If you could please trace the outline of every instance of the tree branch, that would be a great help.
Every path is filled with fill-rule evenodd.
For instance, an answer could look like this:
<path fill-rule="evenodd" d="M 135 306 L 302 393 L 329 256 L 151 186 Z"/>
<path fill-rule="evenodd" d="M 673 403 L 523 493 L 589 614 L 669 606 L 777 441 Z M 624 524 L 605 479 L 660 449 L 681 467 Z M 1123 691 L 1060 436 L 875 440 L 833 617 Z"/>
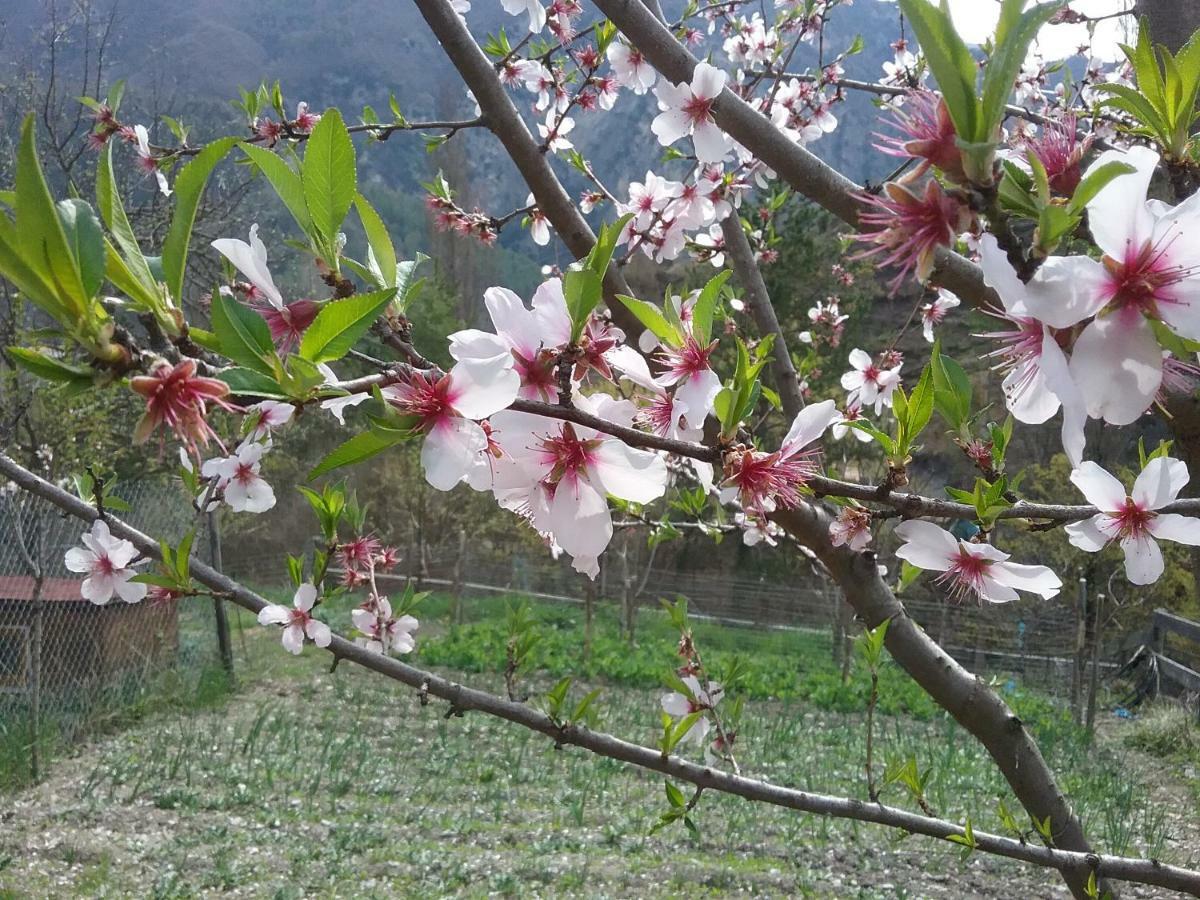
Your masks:
<path fill-rule="evenodd" d="M 878 824 L 943 840 L 964 834 L 963 828 L 954 823 L 880 804 L 793 789 L 695 764 L 619 738 L 570 724 L 562 725 L 532 707 L 462 685 L 373 651 L 335 635 L 326 651 L 340 660 L 345 659 L 429 695 L 452 702 L 456 711 L 479 711 L 545 735 L 560 745 L 574 745 L 600 756 L 618 760 L 711 790 L 808 813 Z M 1086 879 L 1088 873 L 1195 893 L 1200 891 L 1200 873 L 1150 860 L 1078 852 L 1034 846 L 1018 840 L 975 830 L 976 850 L 1058 870 Z M 81 499 L 42 479 L 0 453 L 0 472 L 30 494 L 43 498 L 69 514 L 89 523 L 97 518 L 97 511 Z M 246 610 L 257 614 L 269 601 L 198 560 L 191 563 L 192 578 Z M 113 534 L 132 542 L 146 557 L 159 558 L 159 542 L 111 516 L 105 518 Z"/>

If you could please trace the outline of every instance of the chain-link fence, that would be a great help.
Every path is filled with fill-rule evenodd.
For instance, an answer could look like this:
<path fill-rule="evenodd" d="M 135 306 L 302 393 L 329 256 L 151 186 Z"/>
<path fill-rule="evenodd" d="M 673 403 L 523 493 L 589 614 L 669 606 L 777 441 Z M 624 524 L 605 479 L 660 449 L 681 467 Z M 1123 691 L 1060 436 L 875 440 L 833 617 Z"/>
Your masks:
<path fill-rule="evenodd" d="M 16 783 L 38 775 L 49 757 L 78 741 L 82 736 L 181 692 L 194 692 L 206 680 L 215 681 L 223 676 L 214 604 L 200 600 L 165 603 L 124 604 L 118 599 L 100 607 L 80 597 L 81 576 L 64 568 L 65 551 L 78 544 L 85 525 L 37 497 L 18 491 L 0 495 L 0 782 Z M 143 532 L 174 543 L 193 525 L 194 514 L 176 484 L 148 480 L 116 486 L 114 493 L 130 507 L 120 516 Z M 210 548 L 209 535 L 202 529 L 195 541 L 202 555 Z"/>

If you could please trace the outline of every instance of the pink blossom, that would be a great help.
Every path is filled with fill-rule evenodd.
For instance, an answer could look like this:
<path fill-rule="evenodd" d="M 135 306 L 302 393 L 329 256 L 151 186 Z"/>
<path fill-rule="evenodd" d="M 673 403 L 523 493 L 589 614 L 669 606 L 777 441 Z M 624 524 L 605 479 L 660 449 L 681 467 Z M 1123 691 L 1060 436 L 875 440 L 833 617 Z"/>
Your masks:
<path fill-rule="evenodd" d="M 218 490 L 222 491 L 225 502 L 235 511 L 257 513 L 265 512 L 275 505 L 276 499 L 271 486 L 260 476 L 260 461 L 267 448 L 263 443 L 248 441 L 241 444 L 231 456 L 224 458 L 217 458 L 206 461 L 201 468 L 201 473 L 207 478 L 215 478 Z"/>
<path fill-rule="evenodd" d="M 328 625 L 314 618 L 310 614 L 318 595 L 316 587 L 310 583 L 303 583 L 295 591 L 292 608 L 275 604 L 265 606 L 258 612 L 258 622 L 263 625 L 274 624 L 284 626 L 281 639 L 284 649 L 293 654 L 300 654 L 306 637 L 320 648 L 328 647 L 332 639 L 332 634 Z"/>
<path fill-rule="evenodd" d="M 872 540 L 871 525 L 870 511 L 854 505 L 842 506 L 837 517 L 829 527 L 831 542 L 834 546 L 847 546 L 854 551 L 862 551 Z"/>
<path fill-rule="evenodd" d="M 1087 552 L 1098 552 L 1111 541 L 1118 541 L 1125 556 L 1126 576 L 1131 583 L 1141 585 L 1155 583 L 1164 571 L 1164 562 L 1156 540 L 1168 540 L 1191 546 L 1200 546 L 1200 520 L 1179 514 L 1158 512 L 1161 508 L 1174 501 L 1189 480 L 1188 468 L 1182 461 L 1166 457 L 1158 457 L 1149 461 L 1137 478 L 1131 491 L 1127 494 L 1121 482 L 1094 462 L 1084 461 L 1071 473 L 1071 480 L 1100 512 L 1088 519 L 1068 524 L 1065 529 L 1072 545 Z"/>
<path fill-rule="evenodd" d="M 538 33 L 545 27 L 547 19 L 546 11 L 539 0 L 501 0 L 501 4 L 505 12 L 515 17 L 525 13 L 528 17 L 528 25 L 530 33 Z"/>
<path fill-rule="evenodd" d="M 620 84 L 638 95 L 643 95 L 655 84 L 657 72 L 637 49 L 619 41 L 613 41 L 607 48 L 606 54 Z"/>
<path fill-rule="evenodd" d="M 238 408 L 226 400 L 230 392 L 227 384 L 221 380 L 197 376 L 197 361 L 186 359 L 173 366 L 163 360 L 155 364 L 149 375 L 130 378 L 130 387 L 146 399 L 146 409 L 135 430 L 134 443 L 144 443 L 156 429 L 163 426 L 171 429 L 190 449 L 199 444 L 207 445 L 209 439 L 217 437 L 206 419 L 208 402 L 212 402 L 224 409 L 232 411 Z"/>
<path fill-rule="evenodd" d="M 436 489 L 445 491 L 468 479 L 473 469 L 484 463 L 480 455 L 487 449 L 487 436 L 476 420 L 485 418 L 507 407 L 517 396 L 520 389 L 520 377 L 513 367 L 513 357 L 503 352 L 488 359 L 461 361 L 448 373 L 437 379 L 419 372 L 412 373 L 407 380 L 389 388 L 385 395 L 401 412 L 415 417 L 414 429 L 426 436 L 421 451 L 421 461 L 428 483 Z"/>
<path fill-rule="evenodd" d="M 404 654 L 411 653 L 416 646 L 412 633 L 420 626 L 418 620 L 410 615 L 394 616 L 388 597 L 372 595 L 362 606 L 352 611 L 351 618 L 354 625 L 363 635 L 355 641 L 372 652 Z"/>
<path fill-rule="evenodd" d="M 148 133 L 145 127 L 139 124 L 133 127 L 137 148 L 139 165 L 148 174 L 152 174 L 156 179 L 160 192 L 165 196 L 170 196 L 172 192 L 169 186 L 168 181 L 160 166 L 159 160 L 155 157 L 148 143 Z"/>
<path fill-rule="evenodd" d="M 704 687 L 695 675 L 687 674 L 681 679 L 689 693 L 672 692 L 662 695 L 660 703 L 664 712 L 673 717 L 681 719 L 695 713 L 706 713 L 714 708 L 723 697 L 724 689 L 720 682 L 710 680 Z M 704 744 L 711 725 L 706 715 L 701 715 L 681 740 L 698 745 Z"/>
<path fill-rule="evenodd" d="M 921 307 L 921 316 L 924 339 L 930 343 L 934 343 L 934 327 L 941 323 L 950 309 L 958 307 L 961 302 L 957 296 L 943 288 L 939 288 L 936 297 L 931 303 L 925 304 Z"/>
<path fill-rule="evenodd" d="M 873 406 L 875 414 L 879 415 L 884 407 L 890 407 L 892 395 L 900 382 L 900 365 L 893 368 L 884 368 L 882 364 L 877 365 L 870 355 L 857 347 L 848 355 L 852 369 L 841 376 L 841 386 L 849 392 L 848 405 Z"/>
<path fill-rule="evenodd" d="M 697 158 L 702 162 L 717 163 L 726 156 L 731 146 L 730 140 L 716 124 L 712 114 L 713 104 L 726 85 L 726 73 L 702 61 L 695 68 L 690 86 L 686 84 L 673 85 L 661 82 L 655 89 L 661 112 L 652 122 L 651 128 L 663 146 L 669 146 L 685 136 L 692 135 Z"/>
<path fill-rule="evenodd" d="M 953 600 L 959 602 L 969 599 L 997 603 L 1010 602 L 1018 598 L 1017 589 L 1037 594 L 1044 599 L 1052 599 L 1062 587 L 1060 578 L 1045 566 L 1009 563 L 1009 555 L 988 544 L 963 541 L 933 523 L 913 519 L 896 526 L 895 532 L 904 542 L 894 555 L 918 568 L 939 572 L 938 583 L 944 586 Z"/>
<path fill-rule="evenodd" d="M 96 605 L 106 605 L 116 595 L 127 603 L 137 603 L 147 595 L 147 584 L 130 581 L 137 573 L 133 567 L 138 553 L 132 542 L 114 537 L 105 521 L 98 519 L 93 524 L 91 530 L 80 537 L 84 547 L 74 547 L 67 551 L 64 562 L 69 571 L 88 574 L 81 585 L 81 596 Z"/>

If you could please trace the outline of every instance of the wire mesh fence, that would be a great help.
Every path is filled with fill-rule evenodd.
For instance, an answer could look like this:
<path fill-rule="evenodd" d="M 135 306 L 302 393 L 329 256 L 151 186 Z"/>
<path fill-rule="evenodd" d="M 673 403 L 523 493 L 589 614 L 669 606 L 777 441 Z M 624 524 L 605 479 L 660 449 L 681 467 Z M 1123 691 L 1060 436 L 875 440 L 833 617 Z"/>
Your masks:
<path fill-rule="evenodd" d="M 170 603 L 123 604 L 118 598 L 100 607 L 81 597 L 81 576 L 66 570 L 63 560 L 68 548 L 78 545 L 84 526 L 44 501 L 18 490 L 0 494 L 0 780 L 15 782 L 38 776 L 47 759 L 91 732 L 179 691 L 194 691 L 205 680 L 222 675 L 213 604 L 198 600 Z M 118 485 L 113 492 L 130 506 L 121 516 L 142 531 L 174 543 L 193 525 L 192 512 L 176 484 L 148 480 Z M 199 534 L 195 546 L 209 548 L 207 534 Z"/>

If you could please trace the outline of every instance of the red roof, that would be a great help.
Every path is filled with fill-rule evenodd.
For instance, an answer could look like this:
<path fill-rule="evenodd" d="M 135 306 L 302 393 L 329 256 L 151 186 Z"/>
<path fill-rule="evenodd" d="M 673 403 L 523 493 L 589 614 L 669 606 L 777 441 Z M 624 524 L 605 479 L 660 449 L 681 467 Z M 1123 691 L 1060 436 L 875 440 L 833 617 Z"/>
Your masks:
<path fill-rule="evenodd" d="M 80 590 L 81 580 L 73 578 L 47 578 L 42 582 L 40 600 L 60 602 L 82 601 Z M 7 600 L 29 601 L 34 598 L 35 580 L 29 576 L 0 575 L 0 601 Z"/>

